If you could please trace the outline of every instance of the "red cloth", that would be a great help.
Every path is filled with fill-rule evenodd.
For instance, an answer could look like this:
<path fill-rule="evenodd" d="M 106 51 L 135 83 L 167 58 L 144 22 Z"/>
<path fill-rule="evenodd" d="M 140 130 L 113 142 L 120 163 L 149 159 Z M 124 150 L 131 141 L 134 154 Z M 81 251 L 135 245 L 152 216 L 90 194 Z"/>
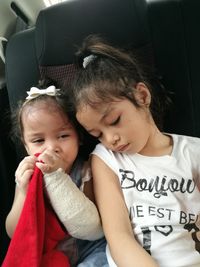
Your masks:
<path fill-rule="evenodd" d="M 59 241 L 66 237 L 67 233 L 62 228 L 55 214 L 44 197 L 43 192 L 43 173 L 36 167 L 29 184 L 27 195 L 21 215 L 14 234 L 9 246 L 6 256 L 3 263 L 2 267 L 70 267 L 68 259 L 62 252 L 56 250 L 55 248 Z"/>

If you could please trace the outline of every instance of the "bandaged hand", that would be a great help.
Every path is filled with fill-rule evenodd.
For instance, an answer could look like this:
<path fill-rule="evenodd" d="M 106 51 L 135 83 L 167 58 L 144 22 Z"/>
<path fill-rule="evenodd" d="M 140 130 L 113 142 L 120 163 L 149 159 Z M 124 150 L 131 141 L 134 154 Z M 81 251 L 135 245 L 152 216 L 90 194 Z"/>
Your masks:
<path fill-rule="evenodd" d="M 59 154 L 52 150 L 48 149 L 47 149 L 37 157 L 38 161 L 36 164 L 37 167 L 41 170 L 43 174 L 46 173 L 51 173 L 55 171 L 60 168 L 62 168 L 64 171 L 66 168 L 66 162 L 64 162 L 62 158 L 61 158 Z"/>
<path fill-rule="evenodd" d="M 91 240 L 95 240 L 101 238 L 104 234 L 101 225 L 99 214 L 96 207 L 94 203 L 87 198 L 83 192 L 79 189 L 71 179 L 72 178 L 61 169 L 58 170 L 52 173 L 44 174 L 44 181 L 47 192 L 49 198 L 53 208 L 61 222 L 62 222 L 66 229 L 73 237 L 81 239 Z"/>

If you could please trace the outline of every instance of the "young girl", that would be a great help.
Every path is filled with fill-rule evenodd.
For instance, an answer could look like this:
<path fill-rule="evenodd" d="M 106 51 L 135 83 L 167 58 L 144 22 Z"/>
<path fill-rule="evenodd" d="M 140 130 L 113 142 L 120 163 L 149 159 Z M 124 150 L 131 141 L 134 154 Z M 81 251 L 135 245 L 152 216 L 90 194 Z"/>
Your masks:
<path fill-rule="evenodd" d="M 131 55 L 119 49 L 113 47 L 95 37 L 88 37 L 78 54 L 79 70 L 70 92 L 75 114 L 81 125 L 93 136 L 97 138 L 100 142 L 92 154 L 92 166 L 93 178 L 96 200 L 102 220 L 104 232 L 108 242 L 107 255 L 110 266 L 127 267 L 153 267 L 157 266 L 164 267 L 200 267 L 200 261 L 200 174 L 200 139 L 196 138 L 161 132 L 159 115 L 161 116 L 168 97 L 162 92 L 163 88 L 151 86 L 148 78 Z"/>
<path fill-rule="evenodd" d="M 25 101 L 21 106 L 16 114 L 16 130 L 24 145 L 29 156 L 25 157 L 20 163 L 16 171 L 16 190 L 13 205 L 6 221 L 6 228 L 8 234 L 11 238 L 18 222 L 26 196 L 28 183 L 33 172 L 35 165 L 40 168 L 44 175 L 44 180 L 45 190 L 50 200 L 51 204 L 58 216 L 60 220 L 71 236 L 76 237 L 65 240 L 58 245 L 58 249 L 63 250 L 68 256 L 71 262 L 71 266 L 87 267 L 98 266 L 107 266 L 105 251 L 105 242 L 104 238 L 100 239 L 103 235 L 99 215 L 95 205 L 92 201 L 94 200 L 92 190 L 90 173 L 88 168 L 83 160 L 78 156 L 80 140 L 79 135 L 74 124 L 70 119 L 67 112 L 67 104 L 65 96 L 52 85 L 46 89 L 31 88 Z M 40 153 L 37 159 L 35 153 Z M 83 188 L 83 192 L 78 187 Z M 98 239 L 97 241 L 91 241 Z"/>

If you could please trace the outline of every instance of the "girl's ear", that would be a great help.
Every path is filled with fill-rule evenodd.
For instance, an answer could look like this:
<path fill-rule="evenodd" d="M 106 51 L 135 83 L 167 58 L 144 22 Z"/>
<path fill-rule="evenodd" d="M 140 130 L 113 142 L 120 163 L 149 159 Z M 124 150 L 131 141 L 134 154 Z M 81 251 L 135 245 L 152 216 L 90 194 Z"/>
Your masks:
<path fill-rule="evenodd" d="M 140 82 L 136 84 L 134 95 L 135 95 L 135 98 L 138 104 L 141 106 L 149 107 L 151 102 L 151 96 L 150 92 L 148 88 L 144 83 Z"/>

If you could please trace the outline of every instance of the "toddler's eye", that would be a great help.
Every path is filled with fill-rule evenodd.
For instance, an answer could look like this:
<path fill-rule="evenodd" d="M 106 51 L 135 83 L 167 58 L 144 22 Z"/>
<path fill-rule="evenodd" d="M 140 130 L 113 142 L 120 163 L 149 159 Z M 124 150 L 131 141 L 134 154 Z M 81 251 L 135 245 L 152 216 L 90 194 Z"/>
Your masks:
<path fill-rule="evenodd" d="M 60 138 L 64 138 L 62 139 L 69 137 L 71 135 L 67 134 L 63 134 L 58 137 Z"/>
<path fill-rule="evenodd" d="M 40 143 L 44 142 L 44 139 L 37 139 L 33 140 L 33 143 Z"/>
<path fill-rule="evenodd" d="M 118 124 L 120 120 L 120 115 L 116 120 L 111 123 L 110 125 L 113 126 Z"/>

